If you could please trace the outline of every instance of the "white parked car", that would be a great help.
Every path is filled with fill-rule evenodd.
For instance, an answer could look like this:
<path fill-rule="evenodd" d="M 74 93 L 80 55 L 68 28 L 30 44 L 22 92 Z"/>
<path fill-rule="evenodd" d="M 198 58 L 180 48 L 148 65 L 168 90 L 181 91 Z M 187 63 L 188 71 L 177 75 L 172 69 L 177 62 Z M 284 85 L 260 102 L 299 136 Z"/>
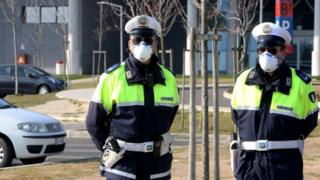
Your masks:
<path fill-rule="evenodd" d="M 63 152 L 65 147 L 65 139 L 66 133 L 61 123 L 57 120 L 48 116 L 18 108 L 10 104 L 4 100 L 0 98 L 0 167 L 9 166 L 14 158 L 20 159 L 25 164 L 39 163 L 44 162 L 47 156 Z"/>

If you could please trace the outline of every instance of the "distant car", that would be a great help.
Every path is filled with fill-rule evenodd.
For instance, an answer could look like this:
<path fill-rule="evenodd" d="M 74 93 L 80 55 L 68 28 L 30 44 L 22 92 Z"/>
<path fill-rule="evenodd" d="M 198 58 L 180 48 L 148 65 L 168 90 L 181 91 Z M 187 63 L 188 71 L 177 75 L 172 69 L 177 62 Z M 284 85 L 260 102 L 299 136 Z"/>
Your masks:
<path fill-rule="evenodd" d="M 41 69 L 33 66 L 19 64 L 17 69 L 18 79 L 18 89 L 20 94 L 45 94 L 50 92 L 57 91 L 65 89 L 66 85 L 65 81 L 53 76 Z M 2 98 L 9 94 L 15 94 L 15 65 L 0 65 L 0 97 Z"/>
<path fill-rule="evenodd" d="M 65 139 L 66 133 L 61 123 L 57 120 L 45 115 L 29 111 L 15 107 L 4 100 L 0 98 L 0 167 L 3 167 L 11 165 L 13 158 L 20 159 L 23 164 L 31 164 L 44 162 L 47 156 L 63 152 L 65 147 Z"/>

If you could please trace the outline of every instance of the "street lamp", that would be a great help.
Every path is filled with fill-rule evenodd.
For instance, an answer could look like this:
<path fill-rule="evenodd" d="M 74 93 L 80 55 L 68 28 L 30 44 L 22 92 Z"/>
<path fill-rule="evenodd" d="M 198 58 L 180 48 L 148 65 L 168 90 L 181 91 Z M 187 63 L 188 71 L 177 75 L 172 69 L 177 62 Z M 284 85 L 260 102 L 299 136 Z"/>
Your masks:
<path fill-rule="evenodd" d="M 123 59 L 123 7 L 120 5 L 109 2 L 104 1 L 100 1 L 98 2 L 97 3 L 97 4 L 102 5 L 102 4 L 109 5 L 114 7 L 119 8 L 120 14 L 120 64 Z"/>

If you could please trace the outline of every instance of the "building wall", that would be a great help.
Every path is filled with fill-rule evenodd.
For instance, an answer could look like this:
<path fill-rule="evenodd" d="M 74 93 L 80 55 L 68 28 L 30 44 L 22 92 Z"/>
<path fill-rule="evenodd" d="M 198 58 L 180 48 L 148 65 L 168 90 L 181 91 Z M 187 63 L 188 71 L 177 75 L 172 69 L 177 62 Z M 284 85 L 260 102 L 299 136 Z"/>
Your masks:
<path fill-rule="evenodd" d="M 48 2 L 54 2 L 54 5 L 61 6 L 66 6 L 70 5 L 70 16 L 71 20 L 69 25 L 70 53 L 72 69 L 71 74 L 92 74 L 92 68 L 93 50 L 98 50 L 98 41 L 93 38 L 93 30 L 99 27 L 99 7 L 96 3 L 100 0 L 55 0 L 53 1 L 39 0 L 40 5 L 44 6 L 48 6 Z M 64 55 L 63 42 L 63 36 L 55 32 L 56 27 L 61 26 L 61 24 L 49 23 L 51 24 L 44 24 L 42 48 L 42 63 L 40 66 L 51 73 L 55 73 L 55 60 L 65 60 Z M 169 33 L 165 38 L 165 48 L 168 49 L 172 48 L 174 53 L 174 71 L 180 75 L 182 71 L 183 50 L 186 46 L 186 34 L 182 24 L 178 20 Z M 308 6 L 301 0 L 294 10 L 294 35 L 298 34 L 302 42 L 306 42 L 313 34 L 313 14 Z M 27 54 L 29 59 L 28 64 L 35 65 L 39 65 L 33 61 L 33 56 L 37 54 L 34 47 L 34 43 L 31 39 L 30 34 L 36 30 L 37 24 L 22 23 L 21 15 L 18 19 L 17 42 L 17 53 L 20 54 L 22 53 Z M 0 12 L 0 64 L 14 63 L 13 53 L 12 32 L 10 24 L 3 21 L 3 13 Z M 105 50 L 107 54 L 107 67 L 120 62 L 120 40 L 119 30 L 108 31 L 105 39 L 102 44 L 102 50 Z M 231 34 L 221 33 L 223 40 L 219 42 L 220 58 L 220 72 L 230 74 L 232 73 L 232 55 L 231 48 L 234 44 L 234 39 Z M 274 6 L 275 0 L 265 3 L 264 21 L 274 21 Z M 250 34 L 249 48 L 249 62 L 252 67 L 256 62 L 256 47 L 255 43 Z M 128 56 L 127 45 L 128 35 L 123 31 L 124 58 Z M 30 5 L 31 0 L 17 0 L 19 13 L 24 5 Z M 169 56 L 166 56 L 166 65 L 169 66 Z M 301 17 L 306 17 L 311 21 L 302 21 Z M 124 17 L 123 28 L 128 20 Z M 304 43 L 301 47 L 309 47 L 309 44 Z M 104 70 L 102 63 L 99 74 Z M 302 49 L 302 54 L 304 50 L 309 53 L 309 49 Z M 200 57 L 195 60 L 200 64 Z M 114 3 L 121 3 L 118 1 L 111 1 Z M 309 33 L 302 33 L 307 30 Z M 67 30 L 67 25 L 63 26 Z M 310 1 L 312 6 L 314 2 Z M 210 41 L 209 43 L 209 51 L 210 49 Z M 209 63 L 209 71 L 211 66 Z M 211 59 L 209 54 L 209 60 Z"/>
<path fill-rule="evenodd" d="M 63 47 L 63 37 L 55 32 L 56 27 L 60 25 L 52 23 L 48 24 L 42 24 L 43 28 L 42 44 L 41 49 L 41 58 L 42 60 L 40 64 L 32 60 L 37 53 L 34 47 L 35 41 L 32 40 L 31 35 L 37 28 L 38 24 L 30 23 L 23 23 L 22 10 L 24 6 L 30 6 L 31 0 L 23 0 L 21 1 L 17 1 L 17 10 L 16 14 L 18 14 L 17 19 L 16 43 L 17 47 L 17 55 L 22 54 L 26 54 L 28 58 L 28 64 L 38 66 L 51 73 L 55 73 L 55 60 L 64 60 Z M 0 12 L 0 64 L 14 64 L 13 37 L 12 29 L 10 23 L 4 21 L 4 16 L 3 12 Z M 47 1 L 39 1 L 39 5 L 44 6 L 48 6 L 57 5 L 57 1 L 51 1 L 49 5 Z M 64 5 L 68 5 L 66 1 L 58 1 Z"/>

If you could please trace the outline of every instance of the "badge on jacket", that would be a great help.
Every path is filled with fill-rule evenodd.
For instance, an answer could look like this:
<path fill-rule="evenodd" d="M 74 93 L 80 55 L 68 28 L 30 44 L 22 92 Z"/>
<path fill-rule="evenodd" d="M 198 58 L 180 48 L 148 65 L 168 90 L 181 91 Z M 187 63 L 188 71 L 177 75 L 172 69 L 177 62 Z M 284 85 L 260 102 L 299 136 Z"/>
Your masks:
<path fill-rule="evenodd" d="M 311 92 L 310 94 L 309 92 L 309 98 L 312 103 L 314 103 L 316 101 L 316 97 L 315 92 Z"/>
<path fill-rule="evenodd" d="M 126 75 L 127 79 L 131 79 L 132 78 L 132 74 L 131 71 L 126 71 Z"/>

